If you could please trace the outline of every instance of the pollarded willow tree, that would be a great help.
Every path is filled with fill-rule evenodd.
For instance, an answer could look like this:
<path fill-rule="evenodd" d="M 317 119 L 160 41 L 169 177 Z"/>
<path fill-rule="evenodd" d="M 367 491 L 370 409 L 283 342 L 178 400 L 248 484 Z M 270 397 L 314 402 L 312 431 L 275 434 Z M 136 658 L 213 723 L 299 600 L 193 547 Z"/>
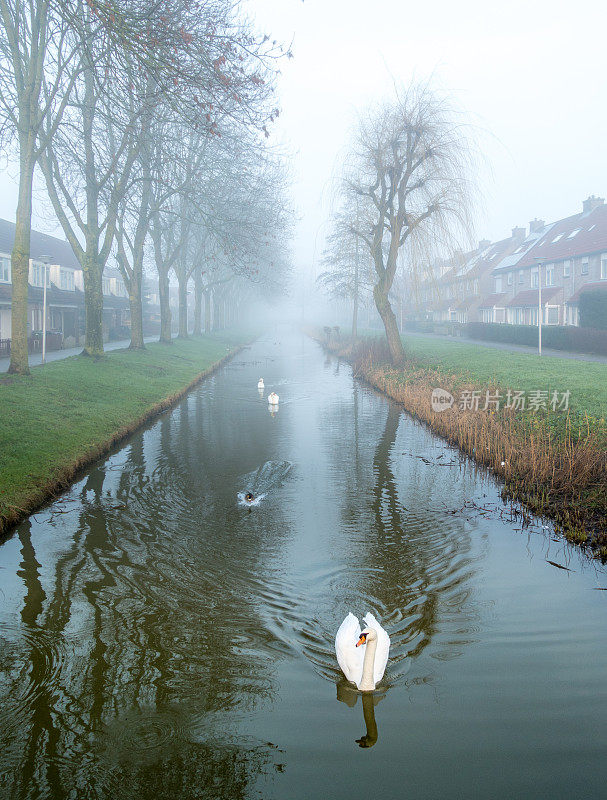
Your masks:
<path fill-rule="evenodd" d="M 449 102 L 432 90 L 428 84 L 414 84 L 387 103 L 370 112 L 360 123 L 353 152 L 347 166 L 344 188 L 346 194 L 364 200 L 363 224 L 358 227 L 353 219 L 352 227 L 368 249 L 375 270 L 374 301 L 385 328 L 392 361 L 396 366 L 404 361 L 404 351 L 396 319 L 389 298 L 399 263 L 399 254 L 407 242 L 414 251 L 433 248 L 436 241 L 442 244 L 468 235 L 470 219 L 473 153 L 469 137 Z"/>

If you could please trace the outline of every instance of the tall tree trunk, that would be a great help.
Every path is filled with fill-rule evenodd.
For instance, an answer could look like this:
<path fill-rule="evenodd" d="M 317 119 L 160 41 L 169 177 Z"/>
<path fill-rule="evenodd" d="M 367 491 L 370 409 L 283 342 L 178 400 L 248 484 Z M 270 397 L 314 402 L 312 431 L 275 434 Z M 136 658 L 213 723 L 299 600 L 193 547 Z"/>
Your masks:
<path fill-rule="evenodd" d="M 161 323 L 160 337 L 159 341 L 168 344 L 172 344 L 172 314 L 170 306 L 170 290 L 168 277 L 168 273 L 159 268 L 159 276 L 158 280 Z"/>
<path fill-rule="evenodd" d="M 102 358 L 104 353 L 103 342 L 103 303 L 102 280 L 102 269 L 95 258 L 87 253 L 83 266 L 85 315 L 85 343 L 83 354 L 96 358 Z"/>
<path fill-rule="evenodd" d="M 208 291 L 204 291 L 205 307 L 205 334 L 210 334 L 211 330 L 211 294 L 210 290 L 206 290 Z"/>
<path fill-rule="evenodd" d="M 21 154 L 20 163 L 19 190 L 16 218 L 15 237 L 11 257 L 12 298 L 11 305 L 11 357 L 8 372 L 15 374 L 29 374 L 27 331 L 28 278 L 29 273 L 32 203 L 32 187 L 35 162 L 33 154 L 30 152 L 25 155 Z M 29 139 L 20 145 L 21 149 L 28 149 Z"/>
<path fill-rule="evenodd" d="M 216 297 L 216 293 L 214 291 L 213 302 L 213 330 L 219 330 L 220 326 L 219 299 Z"/>
<path fill-rule="evenodd" d="M 195 302 L 194 315 L 194 328 L 193 332 L 195 336 L 202 336 L 202 298 L 203 290 L 202 277 L 200 269 L 196 269 L 194 273 Z"/>
<path fill-rule="evenodd" d="M 374 286 L 373 293 L 376 306 L 385 328 L 386 335 L 393 365 L 400 366 L 404 363 L 405 357 L 403 345 L 399 333 L 397 321 L 388 298 L 388 292 L 383 282 L 381 281 Z"/>
<path fill-rule="evenodd" d="M 353 305 L 352 328 L 352 338 L 357 339 L 358 302 L 359 300 L 359 240 L 357 235 L 356 240 L 355 269 L 354 274 L 354 290 Z M 358 216 L 357 218 L 357 225 L 358 223 Z"/>
<path fill-rule="evenodd" d="M 129 298 L 131 321 L 131 341 L 128 349 L 145 349 L 143 330 L 142 284 L 142 278 L 140 272 L 134 269 L 131 277 L 129 291 Z"/>
<path fill-rule="evenodd" d="M 183 277 L 178 274 L 178 287 L 179 309 L 179 323 L 178 334 L 179 338 L 188 338 L 188 319 L 187 296 L 187 286 L 188 282 L 187 278 Z"/>

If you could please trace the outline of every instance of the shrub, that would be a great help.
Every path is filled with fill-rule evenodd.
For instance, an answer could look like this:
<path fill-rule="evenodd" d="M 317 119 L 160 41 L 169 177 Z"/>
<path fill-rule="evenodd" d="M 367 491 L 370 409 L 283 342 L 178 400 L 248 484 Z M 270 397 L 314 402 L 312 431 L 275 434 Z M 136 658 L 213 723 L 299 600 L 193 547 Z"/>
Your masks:
<path fill-rule="evenodd" d="M 569 351 L 607 355 L 607 330 L 569 326 L 544 326 L 542 328 L 542 342 L 545 347 L 550 348 Z M 495 323 L 475 323 L 466 324 L 465 333 L 467 337 L 484 341 L 490 341 L 532 346 L 537 346 L 539 329 L 535 326 L 515 325 Z"/>
<path fill-rule="evenodd" d="M 607 330 L 607 288 L 593 291 L 583 292 L 580 297 L 579 303 L 580 323 L 580 327 L 598 329 L 603 331 Z"/>

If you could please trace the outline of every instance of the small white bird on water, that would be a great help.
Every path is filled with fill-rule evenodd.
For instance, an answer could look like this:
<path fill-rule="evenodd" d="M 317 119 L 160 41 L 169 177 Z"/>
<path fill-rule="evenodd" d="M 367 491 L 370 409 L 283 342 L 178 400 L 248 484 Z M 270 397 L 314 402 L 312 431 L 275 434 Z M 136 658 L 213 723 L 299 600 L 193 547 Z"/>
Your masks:
<path fill-rule="evenodd" d="M 268 396 L 268 403 L 271 405 L 278 405 L 279 401 L 279 397 L 275 392 L 271 392 Z"/>
<path fill-rule="evenodd" d="M 373 615 L 369 612 L 363 619 L 366 627 L 362 630 L 358 619 L 350 612 L 345 618 L 337 632 L 335 642 L 335 649 L 338 663 L 347 679 L 355 684 L 360 691 L 372 691 L 381 680 L 384 674 L 389 655 L 390 639 L 387 633 Z"/>
<path fill-rule="evenodd" d="M 260 378 L 259 382 L 258 380 L 257 388 L 259 389 L 263 389 L 265 388 L 264 379 L 262 378 Z"/>

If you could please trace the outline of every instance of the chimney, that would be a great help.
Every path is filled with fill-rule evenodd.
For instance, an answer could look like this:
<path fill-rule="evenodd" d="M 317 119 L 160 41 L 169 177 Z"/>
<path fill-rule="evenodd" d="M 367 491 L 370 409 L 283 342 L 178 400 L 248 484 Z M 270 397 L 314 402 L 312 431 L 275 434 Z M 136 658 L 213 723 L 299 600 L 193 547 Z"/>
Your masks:
<path fill-rule="evenodd" d="M 526 228 L 522 227 L 514 227 L 512 230 L 512 239 L 521 241 L 525 238 L 526 234 Z"/>
<path fill-rule="evenodd" d="M 530 233 L 534 233 L 539 231 L 543 229 L 545 225 L 545 221 L 536 218 L 529 223 L 529 227 Z"/>
<path fill-rule="evenodd" d="M 478 246 L 478 250 L 479 252 L 484 250 L 488 247 L 490 246 L 491 242 L 490 240 L 484 239 L 479 241 Z"/>
<path fill-rule="evenodd" d="M 604 198 L 596 197 L 598 196 L 590 195 L 583 203 L 583 214 L 589 213 L 593 211 L 604 204 Z"/>

